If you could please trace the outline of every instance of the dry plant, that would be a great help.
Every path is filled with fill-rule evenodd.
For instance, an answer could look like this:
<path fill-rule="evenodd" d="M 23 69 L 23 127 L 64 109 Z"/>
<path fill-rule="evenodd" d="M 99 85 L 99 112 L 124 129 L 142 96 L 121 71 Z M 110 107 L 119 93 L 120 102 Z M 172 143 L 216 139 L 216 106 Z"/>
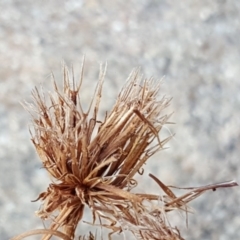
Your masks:
<path fill-rule="evenodd" d="M 163 191 L 165 195 L 157 194 L 133 193 L 132 189 L 138 184 L 135 178 L 136 174 L 143 174 L 143 166 L 152 155 L 163 148 L 164 144 L 172 137 L 161 139 L 159 134 L 171 115 L 163 113 L 171 101 L 166 97 L 159 98 L 161 82 L 151 79 L 143 80 L 138 71 L 133 71 L 119 95 L 111 112 L 107 113 L 103 121 L 98 120 L 98 115 L 104 78 L 106 71 L 106 66 L 100 69 L 99 80 L 91 102 L 88 111 L 84 112 L 82 107 L 80 90 L 83 78 L 83 65 L 79 85 L 74 82 L 74 78 L 70 81 L 68 68 L 64 67 L 64 82 L 62 93 L 54 80 L 54 92 L 48 96 L 51 104 L 47 104 L 44 94 L 39 92 L 37 88 L 33 91 L 34 104 L 28 104 L 27 108 L 32 115 L 34 129 L 31 133 L 33 143 L 42 162 L 43 166 L 51 176 L 52 181 L 46 191 L 41 193 L 37 200 L 41 200 L 43 204 L 37 214 L 43 220 L 52 220 L 48 229 L 33 230 L 13 238 L 17 240 L 31 235 L 42 234 L 42 240 L 47 240 L 54 236 L 67 240 L 74 239 L 77 226 L 82 219 L 86 207 L 90 208 L 93 218 L 92 225 L 96 225 L 103 229 L 110 229 L 109 240 L 115 232 L 129 231 L 138 239 L 175 240 L 182 238 L 178 229 L 171 226 L 167 218 L 167 212 L 178 209 L 188 212 L 187 203 L 197 197 L 205 191 L 222 187 L 229 187 L 238 185 L 233 181 L 192 189 L 178 198 L 167 185 L 163 184 L 155 175 L 149 175 L 159 186 Z M 97 239 L 96 235 L 89 232 L 88 236 L 79 237 L 79 239 Z"/>

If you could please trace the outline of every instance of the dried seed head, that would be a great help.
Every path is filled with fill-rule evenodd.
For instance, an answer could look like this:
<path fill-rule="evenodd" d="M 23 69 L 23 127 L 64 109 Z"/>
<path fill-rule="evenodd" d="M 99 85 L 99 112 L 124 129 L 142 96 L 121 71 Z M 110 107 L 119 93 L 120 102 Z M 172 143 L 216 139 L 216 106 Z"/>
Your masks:
<path fill-rule="evenodd" d="M 34 129 L 32 140 L 43 164 L 46 169 L 55 180 L 51 183 L 46 191 L 40 194 L 38 199 L 44 200 L 44 204 L 37 214 L 43 219 L 53 218 L 53 212 L 58 211 L 58 216 L 54 217 L 51 229 L 56 230 L 61 228 L 63 232 L 72 237 L 78 223 L 82 217 L 85 204 L 91 208 L 95 217 L 106 218 L 110 221 L 109 228 L 114 221 L 121 219 L 128 221 L 128 217 L 134 221 L 136 211 L 143 208 L 142 203 L 144 198 L 129 191 L 136 185 L 135 174 L 141 171 L 143 164 L 170 139 L 161 140 L 158 134 L 167 121 L 170 115 L 164 115 L 163 111 L 169 104 L 170 99 L 165 97 L 158 99 L 160 83 L 153 80 L 142 80 L 137 71 L 133 71 L 119 95 L 112 110 L 101 123 L 98 117 L 98 113 L 104 76 L 106 69 L 101 70 L 99 80 L 93 100 L 88 111 L 83 113 L 79 95 L 81 83 L 77 86 L 70 87 L 68 70 L 64 66 L 64 91 L 62 94 L 54 81 L 54 93 L 50 95 L 51 104 L 47 106 L 45 98 L 37 89 L 33 92 L 34 102 L 34 110 L 37 114 L 33 115 Z M 120 213 L 126 207 L 130 207 L 134 212 Z M 116 229 L 121 231 L 121 225 Z M 158 140 L 153 144 L 154 138 Z"/>
<path fill-rule="evenodd" d="M 207 190 L 222 187 L 236 186 L 236 182 L 218 184 L 194 189 L 180 197 L 176 197 L 173 192 L 156 177 L 151 174 L 149 175 L 159 186 L 165 192 L 166 196 L 137 193 L 130 192 L 138 183 L 134 178 L 137 173 L 143 174 L 143 166 L 150 157 L 164 146 L 171 136 L 162 140 L 158 135 L 171 116 L 163 113 L 171 100 L 165 97 L 159 98 L 160 84 L 152 79 L 144 80 L 140 77 L 138 71 L 133 71 L 119 95 L 115 104 L 112 109 L 106 116 L 104 121 L 100 121 L 98 114 L 104 77 L 106 69 L 100 71 L 100 77 L 91 103 L 87 112 L 83 111 L 80 99 L 81 78 L 79 85 L 71 87 L 68 70 L 64 66 L 64 83 L 63 92 L 60 91 L 54 81 L 54 92 L 49 95 L 50 104 L 45 100 L 45 96 L 39 93 L 37 88 L 33 91 L 34 105 L 27 106 L 33 117 L 33 124 L 32 141 L 39 155 L 44 167 L 49 173 L 53 180 L 45 192 L 41 193 L 37 200 L 42 200 L 43 204 L 37 215 L 43 219 L 52 219 L 50 229 L 41 232 L 44 240 L 50 239 L 52 235 L 64 234 L 64 239 L 73 239 L 78 224 L 82 219 L 85 205 L 91 209 L 93 216 L 93 225 L 98 219 L 100 226 L 113 230 L 109 237 L 115 232 L 129 231 L 138 239 L 161 239 L 165 240 L 182 239 L 177 228 L 173 228 L 167 221 L 166 213 L 175 209 L 179 209 L 188 212 L 187 203 Z M 87 239 L 95 239 L 91 232 Z"/>

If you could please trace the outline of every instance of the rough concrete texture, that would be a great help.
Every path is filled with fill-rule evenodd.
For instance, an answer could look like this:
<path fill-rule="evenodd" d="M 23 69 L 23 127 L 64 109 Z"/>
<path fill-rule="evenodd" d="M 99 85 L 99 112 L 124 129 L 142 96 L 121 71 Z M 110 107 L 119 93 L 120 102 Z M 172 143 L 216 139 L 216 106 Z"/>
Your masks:
<path fill-rule="evenodd" d="M 240 78 L 240 0 L 187 0 L 183 1 L 145 0 L 114 1 L 106 0 L 99 1 L 63 0 L 40 1 L 0 0 L 0 165 L 0 239 L 5 240 L 15 235 L 31 229 L 42 228 L 44 224 L 33 214 L 39 207 L 41 203 L 31 203 L 48 185 L 49 179 L 43 169 L 30 141 L 30 135 L 28 131 L 28 124 L 30 117 L 19 102 L 25 100 L 30 100 L 30 94 L 35 85 L 43 85 L 46 90 L 51 90 L 50 73 L 54 73 L 57 81 L 61 82 L 61 61 L 74 65 L 76 76 L 78 76 L 83 55 L 86 55 L 85 89 L 81 96 L 87 105 L 97 78 L 99 63 L 109 61 L 101 112 L 111 108 L 119 90 L 133 67 L 141 66 L 142 70 L 146 77 L 153 77 L 160 79 L 165 76 L 162 92 L 173 97 L 172 104 L 168 112 L 175 111 L 171 120 L 177 124 L 169 126 L 169 131 L 177 133 L 168 145 L 169 149 L 161 152 L 150 160 L 145 171 L 145 181 L 141 182 L 139 187 L 146 191 L 146 186 L 151 186 L 151 191 L 155 192 L 159 190 L 158 186 L 146 176 L 151 171 L 167 184 L 181 186 L 195 186 L 235 179 L 240 182 L 239 148 L 240 144 Z M 195 209 L 195 213 L 188 216 L 188 229 L 185 225 L 184 215 L 177 214 L 172 220 L 180 229 L 185 239 L 240 240 L 240 192 L 237 188 L 219 190 L 205 194 L 189 205 Z"/>

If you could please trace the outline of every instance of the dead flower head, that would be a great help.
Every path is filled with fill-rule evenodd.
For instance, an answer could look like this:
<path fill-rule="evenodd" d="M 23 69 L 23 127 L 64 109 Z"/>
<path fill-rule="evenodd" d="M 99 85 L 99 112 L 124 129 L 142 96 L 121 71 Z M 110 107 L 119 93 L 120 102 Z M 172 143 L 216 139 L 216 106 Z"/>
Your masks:
<path fill-rule="evenodd" d="M 70 82 L 68 69 L 64 66 L 64 83 L 63 92 L 60 91 L 54 80 L 54 92 L 49 95 L 50 104 L 46 103 L 45 96 L 36 89 L 33 92 L 34 104 L 27 107 L 32 112 L 34 129 L 32 133 L 32 141 L 39 155 L 44 167 L 49 173 L 53 180 L 45 192 L 41 193 L 37 200 L 42 200 L 43 204 L 37 215 L 43 219 L 51 219 L 52 221 L 49 231 L 39 233 L 44 235 L 42 239 L 50 239 L 52 235 L 64 234 L 65 239 L 73 239 L 77 225 L 82 219 L 85 207 L 89 207 L 93 215 L 93 224 L 98 223 L 102 227 L 110 229 L 112 233 L 128 230 L 138 239 L 182 239 L 177 229 L 171 227 L 166 219 L 166 213 L 176 208 L 186 210 L 186 203 L 197 196 L 195 191 L 177 198 L 170 189 L 154 176 L 150 175 L 166 193 L 161 199 L 159 195 L 143 194 L 135 194 L 130 191 L 136 186 L 137 182 L 134 177 L 137 173 L 142 174 L 143 166 L 152 155 L 161 149 L 169 139 L 160 139 L 159 133 L 170 117 L 162 112 L 169 105 L 170 99 L 163 97 L 159 99 L 160 82 L 151 79 L 143 80 L 139 75 L 138 71 L 133 71 L 119 95 L 111 111 L 107 113 L 104 120 L 100 121 L 98 117 L 103 81 L 106 69 L 101 69 L 98 83 L 87 113 L 83 111 L 81 104 L 81 97 L 80 90 L 82 82 L 82 76 L 79 84 L 75 84 L 74 80 Z M 145 203 L 153 201 L 162 203 L 161 207 Z M 95 238 L 91 233 L 89 239 Z"/>

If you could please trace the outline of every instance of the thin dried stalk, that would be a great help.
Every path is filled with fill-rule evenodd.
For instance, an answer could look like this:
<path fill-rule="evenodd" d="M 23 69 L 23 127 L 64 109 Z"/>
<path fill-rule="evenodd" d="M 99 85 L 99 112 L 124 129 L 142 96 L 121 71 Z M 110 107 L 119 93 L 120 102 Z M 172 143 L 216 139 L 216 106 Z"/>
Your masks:
<path fill-rule="evenodd" d="M 166 213 L 174 209 L 181 209 L 188 212 L 187 203 L 198 196 L 206 190 L 236 185 L 226 184 L 221 186 L 213 185 L 201 188 L 195 188 L 188 193 L 178 197 L 155 176 L 150 175 L 167 195 L 135 194 L 130 191 L 138 184 L 134 178 L 137 173 L 143 174 L 143 166 L 152 155 L 163 148 L 164 144 L 172 137 L 161 139 L 159 134 L 164 125 L 168 123 L 169 115 L 164 114 L 164 110 L 169 106 L 170 99 L 163 97 L 159 99 L 160 83 L 153 80 L 141 80 L 138 71 L 133 71 L 119 95 L 111 112 L 105 116 L 104 122 L 98 119 L 98 114 L 104 77 L 106 70 L 101 68 L 98 84 L 87 112 L 83 111 L 80 99 L 80 90 L 82 82 L 82 76 L 79 85 L 75 86 L 74 80 L 71 88 L 68 70 L 64 67 L 64 89 L 63 94 L 58 88 L 54 80 L 54 93 L 49 95 L 50 105 L 46 103 L 45 96 L 39 92 L 37 88 L 33 91 L 34 105 L 28 106 L 33 118 L 34 131 L 32 133 L 32 141 L 39 155 L 44 167 L 53 179 L 46 191 L 40 194 L 37 200 L 42 200 L 43 204 L 37 215 L 44 220 L 51 218 L 52 222 L 48 232 L 43 236 L 42 240 L 49 240 L 55 231 L 60 231 L 71 239 L 74 238 L 76 227 L 83 217 L 84 209 L 87 205 L 92 210 L 93 216 L 93 224 L 97 224 L 97 219 L 101 227 L 111 229 L 110 238 L 113 233 L 128 230 L 138 239 L 162 239 L 167 240 L 182 239 L 179 231 L 168 223 Z M 90 234 L 89 239 L 96 238 Z"/>
<path fill-rule="evenodd" d="M 50 229 L 36 229 L 34 230 L 28 231 L 13 238 L 10 240 L 20 240 L 24 238 L 37 235 L 50 234 L 54 236 L 56 236 L 62 239 L 63 240 L 71 240 L 71 238 L 61 232 L 57 231 L 54 231 Z"/>

